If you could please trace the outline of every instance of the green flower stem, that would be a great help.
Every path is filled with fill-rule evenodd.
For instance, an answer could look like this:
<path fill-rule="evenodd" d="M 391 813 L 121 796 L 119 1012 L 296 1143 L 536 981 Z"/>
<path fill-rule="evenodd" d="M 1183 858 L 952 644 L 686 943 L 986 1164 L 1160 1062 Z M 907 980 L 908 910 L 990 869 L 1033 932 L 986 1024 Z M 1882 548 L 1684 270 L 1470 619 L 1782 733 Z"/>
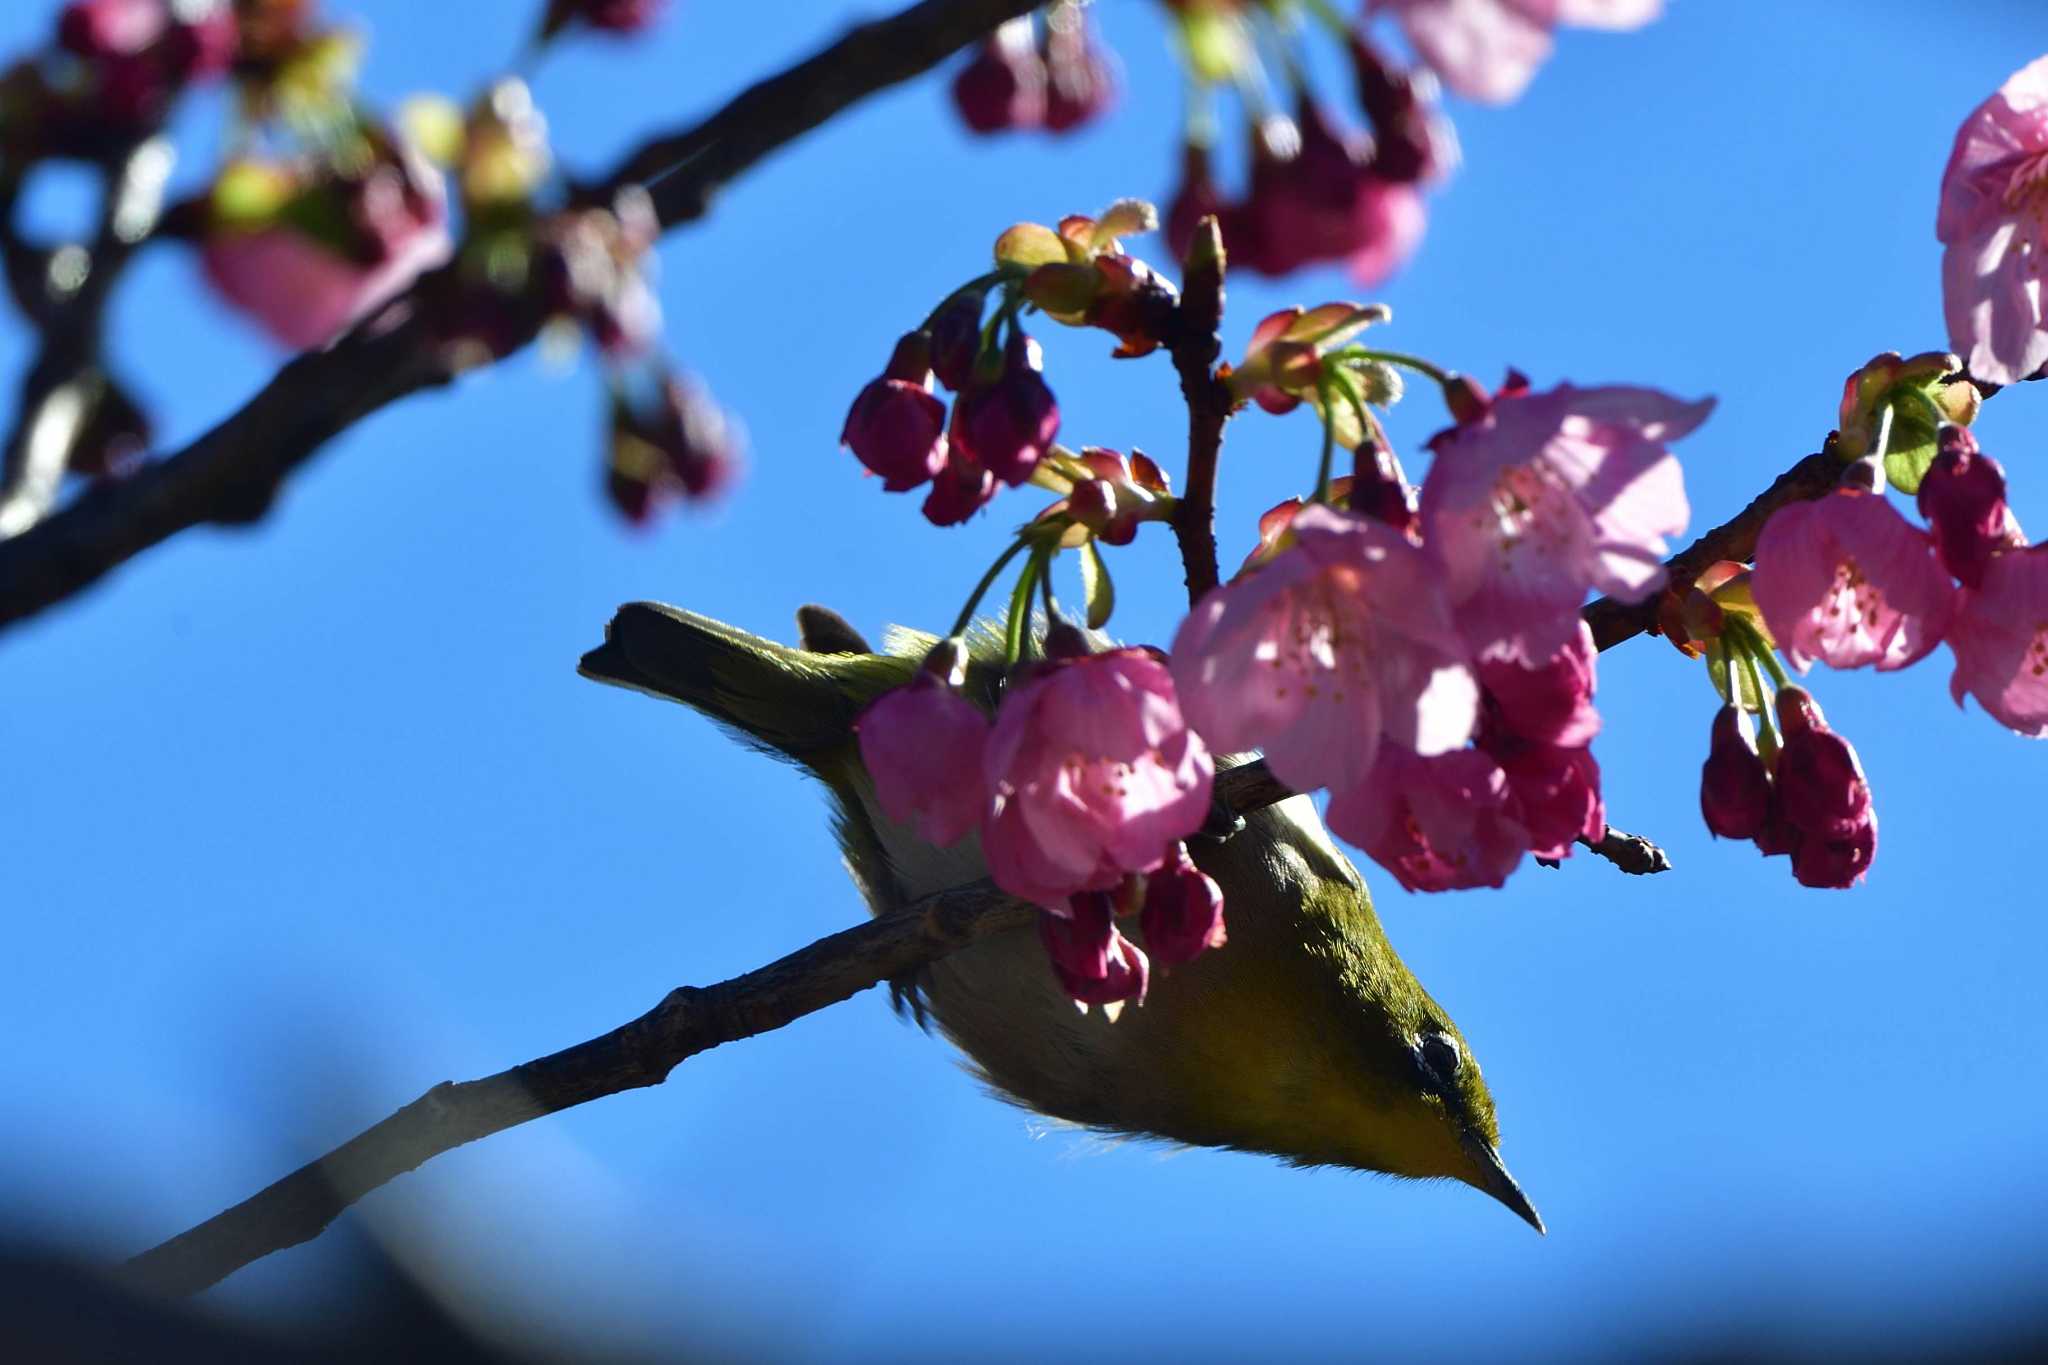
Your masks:
<path fill-rule="evenodd" d="M 1005 265 L 975 278 L 950 291 L 926 316 L 919 330 L 929 330 L 941 312 L 956 298 L 973 290 L 985 288 L 1019 273 L 1016 267 Z"/>
<path fill-rule="evenodd" d="M 1317 387 L 1323 421 L 1323 436 L 1317 478 L 1311 501 L 1324 504 L 1329 503 L 1335 445 L 1335 419 L 1333 393 L 1334 385 L 1330 377 L 1326 374 L 1319 377 Z"/>
<path fill-rule="evenodd" d="M 961 637 L 968 627 L 974 612 L 1001 571 L 1021 552 L 1032 543 L 1020 535 L 993 563 L 974 587 L 957 617 L 949 634 L 949 638 Z"/>
<path fill-rule="evenodd" d="M 1451 374 L 1433 363 L 1418 357 L 1404 353 L 1370 348 L 1346 348 L 1348 354 L 1357 354 L 1360 358 L 1377 361 L 1413 371 L 1443 387 L 1451 381 Z"/>
<path fill-rule="evenodd" d="M 1005 657 L 1007 663 L 1015 664 L 1022 658 L 1029 638 L 1029 607 L 1031 594 L 1038 578 L 1048 567 L 1049 551 L 1043 547 L 1034 547 L 1032 555 L 1020 575 L 1012 593 L 1006 618 Z"/>

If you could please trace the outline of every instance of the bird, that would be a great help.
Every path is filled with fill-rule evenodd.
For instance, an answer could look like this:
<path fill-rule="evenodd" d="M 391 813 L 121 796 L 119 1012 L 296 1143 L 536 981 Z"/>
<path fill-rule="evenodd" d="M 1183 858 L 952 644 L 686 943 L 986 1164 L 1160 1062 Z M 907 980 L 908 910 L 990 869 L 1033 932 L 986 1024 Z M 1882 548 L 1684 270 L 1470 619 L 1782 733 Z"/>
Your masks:
<path fill-rule="evenodd" d="M 1477 1061 L 1455 1023 L 1397 956 L 1377 917 L 1364 879 L 1328 835 L 1308 797 L 1298 795 L 1248 815 L 1227 838 L 1190 840 L 1190 855 L 1223 891 L 1228 942 L 1154 978 L 1141 1008 L 1080 1012 L 1058 984 L 1029 928 L 994 935 L 932 963 L 910 984 L 920 1015 L 932 1019 L 997 1095 L 1034 1112 L 1101 1133 L 1266 1154 L 1302 1167 L 1343 1167 L 1412 1178 L 1456 1180 L 1490 1195 L 1541 1233 L 1545 1224 L 1500 1157 L 1496 1108 Z M 586 678 L 690 706 L 752 746 L 800 766 L 826 787 L 846 867 L 872 913 L 883 914 L 988 876 L 975 835 L 942 849 L 882 813 L 861 760 L 854 725 L 874 697 L 909 680 L 935 638 L 898 628 L 877 652 L 843 617 L 817 605 L 798 611 L 798 645 L 787 646 L 679 607 L 639 601 L 622 606 L 578 669 Z M 971 641 L 967 693 L 992 710 L 1005 677 L 1000 647 Z M 1219 756 L 1223 768 L 1249 756 Z"/>

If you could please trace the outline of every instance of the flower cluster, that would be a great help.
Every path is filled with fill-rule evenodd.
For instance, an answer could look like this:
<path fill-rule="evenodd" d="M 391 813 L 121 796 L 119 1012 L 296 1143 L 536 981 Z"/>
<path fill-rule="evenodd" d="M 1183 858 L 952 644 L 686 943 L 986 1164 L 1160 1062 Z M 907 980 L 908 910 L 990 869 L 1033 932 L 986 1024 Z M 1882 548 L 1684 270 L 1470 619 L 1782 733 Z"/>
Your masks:
<path fill-rule="evenodd" d="M 1694 429 L 1710 409 L 1647 390 L 1558 388 L 1539 395 L 1517 379 L 1491 398 L 1456 380 L 1460 420 L 1431 443 L 1435 458 L 1414 507 L 1379 455 L 1379 438 L 1361 429 L 1358 448 L 1374 453 L 1342 488 L 1346 505 L 1294 505 L 1271 513 L 1248 570 L 1198 603 L 1174 642 L 1173 669 L 1191 722 L 1220 751 L 1262 748 L 1274 774 L 1298 790 L 1330 789 L 1329 825 L 1417 891 L 1501 884 L 1526 853 L 1556 859 L 1605 831 L 1597 767 L 1587 746 L 1595 733 L 1593 644 L 1577 613 L 1589 589 L 1640 601 L 1661 587 L 1664 538 L 1682 527 L 1686 506 L 1669 444 Z M 1336 312 L 1313 309 L 1274 329 L 1237 377 L 1256 391 L 1320 392 L 1332 431 L 1341 407 L 1331 399 L 1331 367 L 1367 363 L 1371 354 L 1310 340 Z"/>
<path fill-rule="evenodd" d="M 977 50 L 954 78 L 950 93 L 961 120 L 972 132 L 983 134 L 1034 128 L 1061 134 L 1092 121 L 1114 104 L 1119 82 L 1114 59 L 1102 46 L 1080 0 L 1060 0 L 1046 7 L 1038 26 L 1028 14 L 1002 24 Z"/>
<path fill-rule="evenodd" d="M 934 648 L 916 679 L 872 702 L 857 724 L 859 746 L 883 813 L 937 844 L 951 844 L 976 832 L 993 878 L 1001 888 L 1040 907 L 1042 935 L 1054 972 L 1076 1003 L 1109 1007 L 1144 997 L 1152 965 L 1175 966 L 1224 941 L 1221 891 L 1190 859 L 1183 841 L 1201 827 L 1209 813 L 1214 768 L 1208 747 L 1182 716 L 1172 675 L 1153 651 L 1125 648 L 1096 653 L 1071 627 L 1056 627 L 1047 639 L 1047 659 L 1013 674 L 993 723 L 965 694 L 966 651 L 956 638 Z M 1117 916 L 1139 912 L 1143 948 L 1119 931 Z"/>
<path fill-rule="evenodd" d="M 1250 171 L 1247 192 L 1241 200 L 1227 201 L 1213 175 L 1206 127 L 1193 131 L 1184 147 L 1180 184 L 1170 204 L 1167 222 L 1170 247 L 1184 255 L 1199 220 L 1215 214 L 1233 263 L 1272 276 L 1320 262 L 1346 261 L 1354 278 L 1368 286 L 1382 281 L 1403 264 L 1420 242 L 1426 219 L 1419 187 L 1445 178 L 1457 161 L 1455 134 L 1436 108 L 1434 84 L 1427 74 L 1397 68 L 1357 30 L 1345 34 L 1346 49 L 1357 79 L 1359 101 L 1373 133 L 1343 127 L 1304 85 L 1297 90 L 1293 118 L 1270 110 L 1248 120 Z"/>
<path fill-rule="evenodd" d="M 917 330 L 899 339 L 886 369 L 857 395 L 842 428 L 842 443 L 894 493 L 930 486 L 922 511 L 934 525 L 959 525 L 992 500 L 999 485 L 1019 486 L 1032 479 L 1058 435 L 1061 410 L 1044 376 L 1040 344 L 1019 324 L 1019 313 L 1030 307 L 1065 325 L 1097 327 L 1118 337 L 1117 356 L 1142 355 L 1157 347 L 1178 300 L 1173 286 L 1122 248 L 1121 236 L 1156 228 L 1156 212 L 1141 201 L 1121 201 L 1098 218 L 1070 215 L 1055 229 L 1025 222 L 1008 229 L 995 244 L 996 269 L 948 295 Z M 949 421 L 935 383 L 957 394 Z"/>
<path fill-rule="evenodd" d="M 2048 558 L 2039 547 L 2029 547 L 2006 503 L 2004 470 L 1980 449 L 1967 427 L 1942 426 L 1935 456 L 1919 482 L 1916 503 L 1928 527 L 1913 526 L 1881 492 L 1851 487 L 1777 511 L 1758 539 L 1753 589 L 1757 607 L 1793 665 L 1804 673 L 1816 659 L 1836 668 L 1898 669 L 1920 660 L 1946 639 L 1955 657 L 1951 690 L 1957 701 L 1972 694 L 1993 718 L 2026 736 L 2048 736 Z"/>
<path fill-rule="evenodd" d="M 1752 841 L 1765 856 L 1789 855 L 1795 880 L 1808 887 L 1842 889 L 1860 881 L 1874 860 L 1877 824 L 1871 793 L 1853 746 L 1827 726 L 1810 694 L 1797 686 L 1784 686 L 1775 695 L 1776 730 L 1766 729 L 1761 753 L 1743 704 L 1725 704 L 1713 722 L 1709 754 L 1703 766 L 1700 798 L 1703 819 L 1714 836 Z"/>

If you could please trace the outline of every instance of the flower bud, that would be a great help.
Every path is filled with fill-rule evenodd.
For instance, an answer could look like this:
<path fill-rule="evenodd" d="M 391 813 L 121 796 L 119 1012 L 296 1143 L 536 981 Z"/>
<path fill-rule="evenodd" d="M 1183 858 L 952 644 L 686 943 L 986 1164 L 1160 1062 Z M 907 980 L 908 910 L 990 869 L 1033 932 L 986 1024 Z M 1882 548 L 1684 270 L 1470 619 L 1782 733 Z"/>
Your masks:
<path fill-rule="evenodd" d="M 1217 883 L 1194 864 L 1184 844 L 1176 845 L 1163 868 L 1145 877 L 1145 893 L 1140 923 L 1150 956 L 1162 966 L 1173 966 L 1192 961 L 1206 949 L 1221 946 L 1226 942 L 1223 893 Z"/>
<path fill-rule="evenodd" d="M 1997 551 L 2012 547 L 2021 540 L 2005 499 L 2005 478 L 1999 462 L 1982 453 L 1968 428 L 1945 425 L 1938 434 L 1936 455 L 1924 475 L 1917 496 L 1917 507 L 1928 522 L 1943 567 L 1966 587 L 1981 588 L 1989 559 Z"/>
<path fill-rule="evenodd" d="M 1360 105 L 1374 131 L 1374 152 L 1371 164 L 1376 174 L 1391 182 L 1408 183 L 1439 180 L 1454 168 L 1460 155 L 1455 132 L 1436 106 L 1436 80 L 1426 69 L 1402 70 L 1394 66 L 1368 41 L 1361 30 L 1354 27 L 1348 35 L 1347 46 L 1357 84 Z"/>
<path fill-rule="evenodd" d="M 923 515 L 936 527 L 962 524 L 994 497 L 997 485 L 993 475 L 959 449 L 950 450 L 943 466 L 933 477 L 931 490 L 922 506 Z"/>
<path fill-rule="evenodd" d="M 580 22 L 598 31 L 624 35 L 640 32 L 650 26 L 658 16 L 666 0 L 551 0 L 543 24 L 542 37 L 551 36 L 573 23 Z"/>
<path fill-rule="evenodd" d="M 1853 747 L 1827 726 L 1814 699 L 1801 688 L 1789 686 L 1779 690 L 1774 703 L 1784 741 L 1776 767 L 1776 782 L 1786 820 L 1805 837 L 1836 840 L 1852 838 L 1872 818 L 1870 790 Z"/>
<path fill-rule="evenodd" d="M 840 439 L 868 469 L 882 477 L 885 491 L 903 492 L 928 482 L 943 466 L 945 458 L 945 407 L 931 392 L 929 333 L 914 332 L 901 339 L 884 374 L 866 385 L 850 407 Z"/>
<path fill-rule="evenodd" d="M 1046 119 L 1047 70 L 1033 43 L 1031 19 L 1028 15 L 1005 22 L 977 51 L 975 56 L 956 76 L 950 89 L 955 107 L 968 129 L 981 134 L 1041 126 Z"/>
<path fill-rule="evenodd" d="M 1091 23 L 1078 3 L 1062 3 L 1047 11 L 1045 39 L 1041 51 L 1046 80 L 1043 122 L 1047 130 L 1058 133 L 1083 125 L 1109 109 L 1116 99 L 1116 78 L 1113 65 L 1097 41 Z"/>
<path fill-rule="evenodd" d="M 948 389 L 957 392 L 964 390 L 971 381 L 980 348 L 982 319 L 987 290 L 971 290 L 954 295 L 941 305 L 931 322 L 930 363 L 939 381 Z"/>
<path fill-rule="evenodd" d="M 1744 840 L 1758 838 L 1766 829 L 1772 797 L 1769 775 L 1752 742 L 1746 714 L 1733 705 L 1725 705 L 1716 716 L 1712 728 L 1709 754 L 1702 768 L 1700 799 L 1703 820 L 1715 837 Z"/>
<path fill-rule="evenodd" d="M 1791 852 L 1794 877 L 1801 884 L 1813 888 L 1847 889 L 1861 879 L 1873 862 L 1876 842 L 1876 822 L 1873 814 L 1846 837 L 1835 839 L 1804 837 Z"/>
<path fill-rule="evenodd" d="M 1012 487 L 1024 483 L 1058 432 L 1060 416 L 1055 397 L 1042 378 L 1042 356 L 1037 342 L 1020 330 L 1013 330 L 1002 358 L 1000 375 L 985 383 L 979 377 L 962 392 L 954 408 L 950 440 L 956 451 L 964 452 L 972 461 Z"/>
<path fill-rule="evenodd" d="M 1165 240 L 1176 259 L 1185 259 L 1194 241 L 1197 227 L 1203 218 L 1224 214 L 1225 204 L 1213 178 L 1210 150 L 1205 143 L 1190 141 L 1183 146 L 1180 182 L 1168 202 L 1164 220 Z"/>
<path fill-rule="evenodd" d="M 1114 900 L 1109 892 L 1087 892 L 1072 897 L 1066 916 L 1042 909 L 1039 919 L 1040 936 L 1055 974 L 1066 993 L 1080 1005 L 1114 1005 L 1134 998 L 1142 1003 L 1148 985 L 1149 962 L 1145 953 L 1123 936 L 1114 926 Z"/>

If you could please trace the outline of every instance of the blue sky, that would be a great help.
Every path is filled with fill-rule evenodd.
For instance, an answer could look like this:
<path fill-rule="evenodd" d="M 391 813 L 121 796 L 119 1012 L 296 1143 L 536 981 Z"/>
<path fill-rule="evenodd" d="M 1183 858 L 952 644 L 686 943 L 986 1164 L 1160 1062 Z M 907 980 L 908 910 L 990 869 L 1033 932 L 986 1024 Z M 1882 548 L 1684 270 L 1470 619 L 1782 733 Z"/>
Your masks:
<path fill-rule="evenodd" d="M 613 1027 L 678 985 L 728 977 L 857 917 L 812 789 L 683 712 L 579 681 L 573 667 L 618 601 L 655 596 L 784 637 L 795 605 L 823 599 L 863 626 L 941 626 L 1031 498 L 1013 494 L 964 530 L 933 531 L 835 447 L 846 402 L 942 291 L 978 270 L 1001 227 L 1167 191 L 1180 93 L 1153 5 L 1099 6 L 1127 69 L 1121 112 L 1071 139 L 969 140 L 928 78 L 873 102 L 762 166 L 660 250 L 671 346 L 749 426 L 751 471 L 727 504 L 628 535 L 596 497 L 602 394 L 595 370 L 529 355 L 363 423 L 313 464 L 256 530 L 191 533 L 0 641 L 0 810 L 12 944 L 0 985 L 0 1222 L 107 1254 L 127 1254 L 207 1216 L 444 1079 L 480 1075 Z M 1103 1146 L 995 1102 L 875 994 L 687 1064 L 666 1084 L 506 1133 L 399 1180 L 348 1216 L 472 1309 L 710 1352 L 797 1358 L 1298 1351 L 1402 1357 L 1504 1350 L 1572 1357 L 1676 1346 L 1759 1320 L 1819 1344 L 1984 1326 L 2018 1310 L 2048 1258 L 2037 849 L 2045 751 L 1948 702 L 1946 652 L 1899 676 L 1819 675 L 1818 695 L 1864 756 L 1883 820 L 1877 866 L 1861 890 L 1822 894 L 1699 826 L 1695 789 L 1713 704 L 1702 669 L 1645 639 L 1602 658 L 1603 764 L 1614 822 L 1658 837 L 1678 869 L 1640 882 L 1587 859 L 1521 873 L 1504 892 L 1415 898 L 1375 878 L 1390 937 L 1470 1038 L 1500 1105 L 1506 1155 L 1553 1229 L 1545 1240 L 1472 1191 L 1285 1168 L 1250 1156 Z M 1479 374 L 1649 384 L 1720 405 L 1682 449 L 1697 526 L 1720 520 L 1827 432 L 1843 376 L 1876 352 L 1942 346 L 1935 187 L 1956 123 L 2048 39 L 2031 0 L 1950 5 L 1939 37 L 1906 0 L 1731 7 L 1694 1 L 1632 36 L 1569 33 L 1526 97 L 1505 111 L 1455 105 L 1467 164 L 1439 196 L 1419 260 L 1379 294 L 1397 314 L 1385 342 Z M 684 0 L 646 43 L 565 45 L 535 82 L 569 164 L 603 166 L 644 133 L 702 112 L 878 5 L 785 0 L 767 9 Z M 188 254 L 166 247 L 144 257 L 116 306 L 116 352 L 178 444 L 252 393 L 281 357 L 203 294 Z M 372 94 L 471 89 L 520 47 L 529 5 L 330 0 L 369 30 Z M 1164 360 L 1111 363 L 1101 334 L 1042 334 L 1070 439 L 1179 457 L 1185 418 Z M 1313 421 L 1251 414 L 1230 428 L 1222 493 L 1225 562 L 1249 547 L 1253 516 L 1312 475 Z M 2018 391 L 1989 403 L 1978 431 L 2008 468 L 2022 523 L 2048 528 L 2048 392 Z M 270 1258 L 213 1295 L 220 1305 L 315 1313 L 341 1298 L 334 1240 Z M 1169 639 L 1180 578 L 1168 538 L 1146 536 L 1114 562 L 1128 637 Z M 1336 271 L 1230 283 L 1229 349 L 1271 308 L 1351 295 Z M 0 14 L 0 49 L 42 30 L 41 5 Z M 1419 398 L 1397 413 L 1396 437 L 1417 442 L 1441 416 Z M 0 364 L 13 373 L 26 343 L 7 329 Z"/>

